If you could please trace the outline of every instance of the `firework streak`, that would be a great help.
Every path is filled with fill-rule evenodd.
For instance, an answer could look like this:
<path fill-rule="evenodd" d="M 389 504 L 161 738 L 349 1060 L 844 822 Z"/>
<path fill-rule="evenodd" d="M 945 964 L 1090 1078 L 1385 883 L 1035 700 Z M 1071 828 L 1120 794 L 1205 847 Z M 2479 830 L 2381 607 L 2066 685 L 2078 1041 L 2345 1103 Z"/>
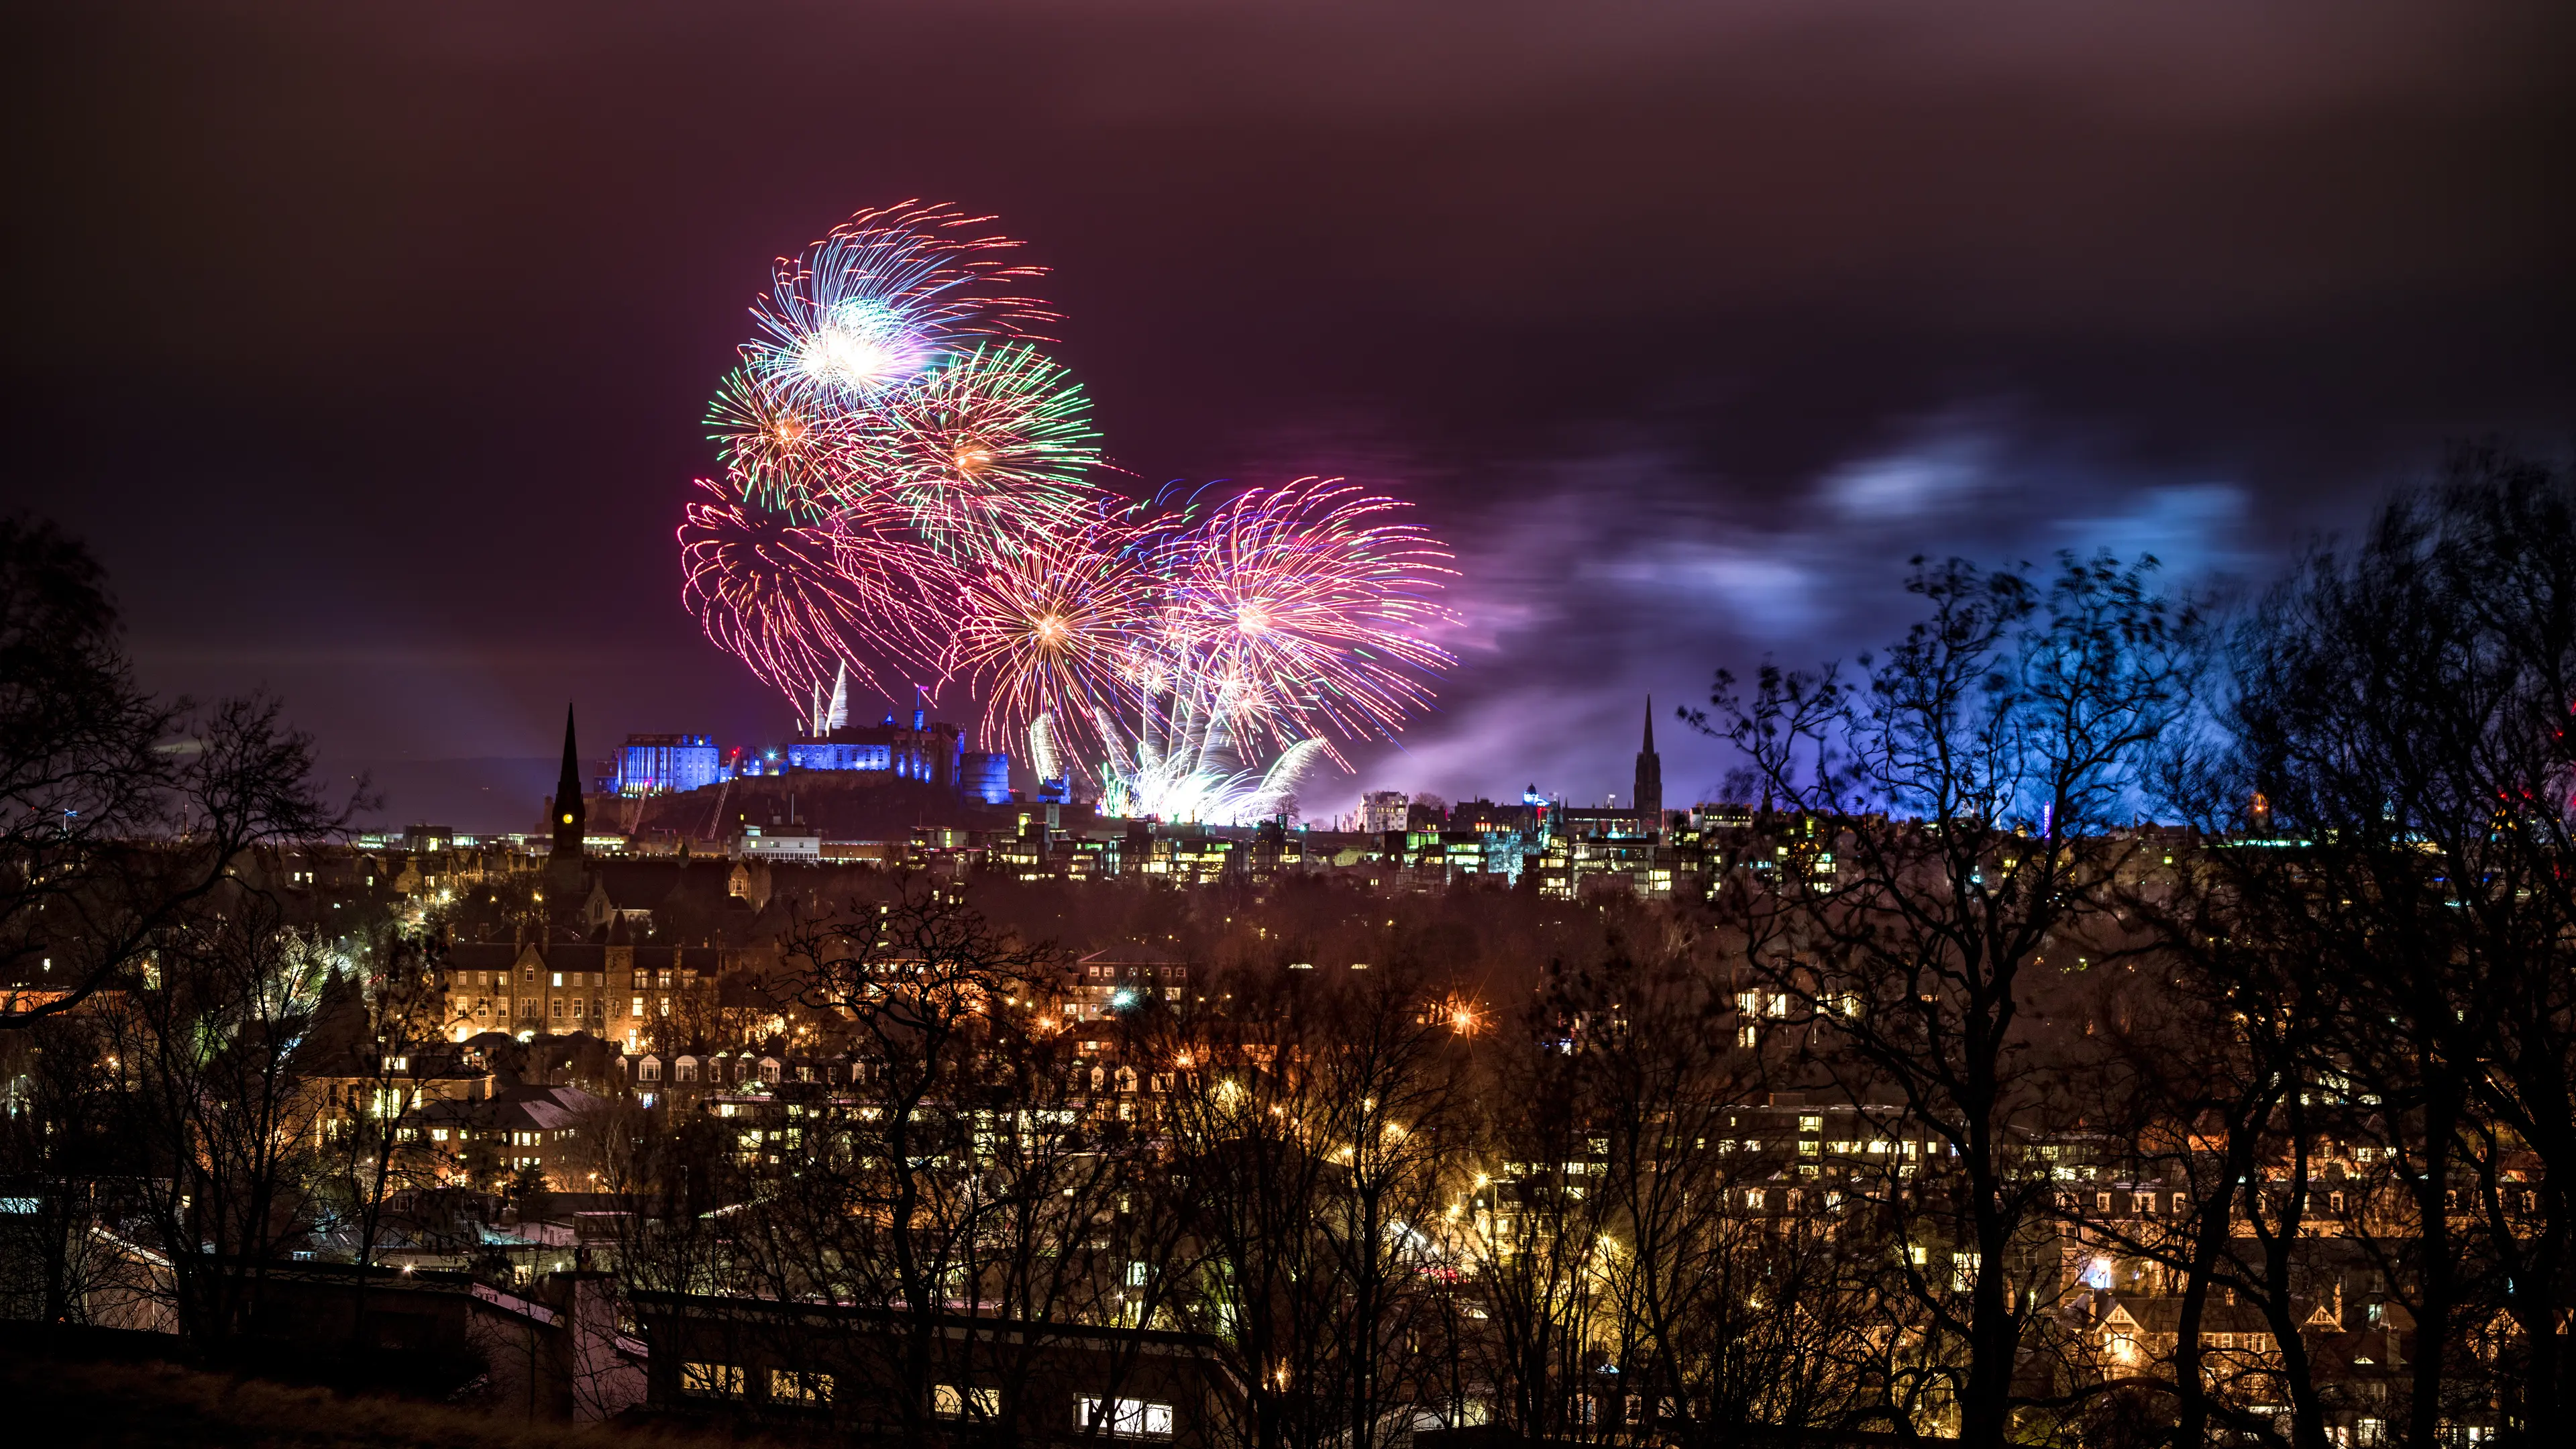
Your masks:
<path fill-rule="evenodd" d="M 1042 775 L 1079 774 L 1097 783 L 1107 813 L 1232 823 L 1288 809 L 1299 778 L 1352 740 L 1393 737 L 1453 659 L 1425 636 L 1453 617 L 1433 599 L 1450 571 L 1448 550 L 1399 516 L 1405 505 L 1337 479 L 1301 479 L 1275 488 L 1176 490 L 1133 502 L 1098 486 L 1099 445 L 1080 386 L 1036 345 L 1056 315 L 1019 289 L 1042 271 L 1012 260 L 1017 243 L 979 232 L 990 219 L 911 202 L 860 215 L 773 272 L 771 290 L 753 307 L 757 330 L 717 389 L 707 418 L 724 477 L 701 482 L 680 529 L 685 601 L 713 639 L 801 709 L 842 672 L 889 698 L 957 683 L 982 703 L 985 748 L 1024 747 Z"/>

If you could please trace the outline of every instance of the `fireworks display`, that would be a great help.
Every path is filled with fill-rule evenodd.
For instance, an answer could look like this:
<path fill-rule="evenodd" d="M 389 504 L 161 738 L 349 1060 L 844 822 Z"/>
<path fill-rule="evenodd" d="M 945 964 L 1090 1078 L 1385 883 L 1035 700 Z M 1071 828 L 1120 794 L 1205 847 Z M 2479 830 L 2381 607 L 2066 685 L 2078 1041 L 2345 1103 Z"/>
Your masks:
<path fill-rule="evenodd" d="M 1431 697 L 1428 680 L 1452 661 L 1425 633 L 1450 617 L 1432 597 L 1450 572 L 1445 548 L 1399 516 L 1405 505 L 1334 478 L 1126 500 L 1097 485 L 1100 451 L 1082 390 L 1037 344 L 1055 314 L 1019 289 L 1042 272 L 1013 260 L 1016 243 L 978 231 L 989 219 L 912 202 L 859 215 L 797 257 L 779 260 L 737 367 L 720 382 L 707 417 L 725 474 L 702 482 L 680 528 L 686 601 L 711 637 L 804 712 L 842 674 L 890 698 L 959 684 L 982 704 L 984 747 L 1025 750 L 1042 775 L 1079 774 L 1096 783 L 1108 813 L 1229 823 L 1281 810 L 1306 772 L 1358 738 L 1391 738 Z"/>

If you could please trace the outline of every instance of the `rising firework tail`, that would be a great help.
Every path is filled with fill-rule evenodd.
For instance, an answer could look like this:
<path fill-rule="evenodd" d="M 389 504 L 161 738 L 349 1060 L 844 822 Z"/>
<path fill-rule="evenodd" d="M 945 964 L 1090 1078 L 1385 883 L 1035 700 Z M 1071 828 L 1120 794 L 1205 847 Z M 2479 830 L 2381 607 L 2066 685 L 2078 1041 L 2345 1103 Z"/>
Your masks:
<path fill-rule="evenodd" d="M 1055 313 L 1016 289 L 1042 273 L 1012 259 L 1017 244 L 979 231 L 988 219 L 918 202 L 861 214 L 797 257 L 778 262 L 739 366 L 720 381 L 707 421 L 726 471 L 688 505 L 680 532 L 686 601 L 711 637 L 807 714 L 817 688 L 844 672 L 882 694 L 891 680 L 960 681 L 984 706 L 981 738 L 1095 777 L 1112 812 L 1217 820 L 1272 813 L 1340 743 L 1395 736 L 1453 659 L 1426 636 L 1454 617 L 1435 598 L 1452 572 L 1448 550 L 1400 514 L 1406 505 L 1335 478 L 1304 478 L 1275 488 L 1175 490 L 1130 503 L 1098 487 L 1099 444 L 1081 388 L 1034 344 Z"/>

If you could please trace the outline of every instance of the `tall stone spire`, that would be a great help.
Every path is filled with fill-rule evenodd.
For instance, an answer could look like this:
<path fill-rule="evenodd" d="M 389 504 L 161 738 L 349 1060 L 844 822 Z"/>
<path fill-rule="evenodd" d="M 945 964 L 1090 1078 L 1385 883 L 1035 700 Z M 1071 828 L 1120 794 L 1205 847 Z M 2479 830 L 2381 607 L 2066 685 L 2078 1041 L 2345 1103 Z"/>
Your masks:
<path fill-rule="evenodd" d="M 1660 828 L 1663 805 L 1660 760 L 1654 743 L 1652 699 L 1649 694 L 1646 704 L 1641 751 L 1636 755 L 1632 807 L 1652 826 Z"/>
<path fill-rule="evenodd" d="M 552 804 L 553 862 L 577 862 L 581 859 L 586 817 L 572 706 L 568 704 L 561 772 Z"/>

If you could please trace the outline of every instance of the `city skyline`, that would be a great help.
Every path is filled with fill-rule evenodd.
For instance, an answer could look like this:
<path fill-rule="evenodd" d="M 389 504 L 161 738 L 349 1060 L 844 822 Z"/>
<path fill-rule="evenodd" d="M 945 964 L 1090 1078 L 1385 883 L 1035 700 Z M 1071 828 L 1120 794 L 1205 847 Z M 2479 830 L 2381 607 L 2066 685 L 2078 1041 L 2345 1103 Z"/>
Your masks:
<path fill-rule="evenodd" d="M 1038 1449 L 2539 1449 L 2576 1389 L 2576 86 L 2576 9 L 2534 0 L 1954 0 L 627 1 L 94 0 L 12 16 L 0 563 L 0 1384 L 31 1443 Z"/>

